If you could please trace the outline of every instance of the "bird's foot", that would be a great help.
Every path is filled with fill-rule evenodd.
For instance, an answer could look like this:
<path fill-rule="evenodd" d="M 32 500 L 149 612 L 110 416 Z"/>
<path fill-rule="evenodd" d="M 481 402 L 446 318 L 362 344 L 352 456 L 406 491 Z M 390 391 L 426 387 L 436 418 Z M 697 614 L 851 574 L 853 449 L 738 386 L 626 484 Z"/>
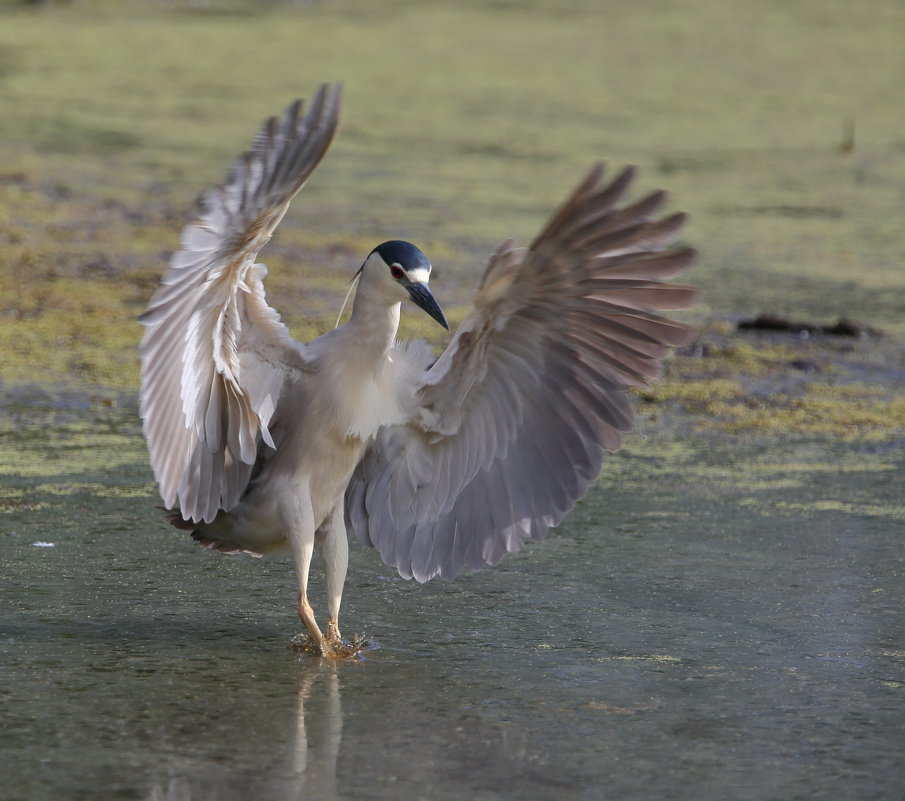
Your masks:
<path fill-rule="evenodd" d="M 327 628 L 324 639 L 330 643 L 337 643 L 343 641 L 338 628 L 338 624 L 335 619 L 328 619 Z"/>
<path fill-rule="evenodd" d="M 375 643 L 364 637 L 357 635 L 350 640 L 343 640 L 339 636 L 335 638 L 325 637 L 319 642 L 314 639 L 310 633 L 301 633 L 292 638 L 289 645 L 296 651 L 331 660 L 342 661 L 357 661 L 364 658 L 364 653 L 377 647 Z"/>

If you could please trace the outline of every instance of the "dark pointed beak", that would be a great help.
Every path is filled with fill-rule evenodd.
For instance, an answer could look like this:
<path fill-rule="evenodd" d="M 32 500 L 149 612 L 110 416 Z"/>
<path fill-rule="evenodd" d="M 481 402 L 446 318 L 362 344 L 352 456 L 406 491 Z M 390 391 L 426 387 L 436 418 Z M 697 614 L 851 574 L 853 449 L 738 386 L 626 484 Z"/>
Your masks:
<path fill-rule="evenodd" d="M 412 301 L 448 331 L 449 326 L 443 312 L 426 283 L 410 283 L 406 287 Z"/>

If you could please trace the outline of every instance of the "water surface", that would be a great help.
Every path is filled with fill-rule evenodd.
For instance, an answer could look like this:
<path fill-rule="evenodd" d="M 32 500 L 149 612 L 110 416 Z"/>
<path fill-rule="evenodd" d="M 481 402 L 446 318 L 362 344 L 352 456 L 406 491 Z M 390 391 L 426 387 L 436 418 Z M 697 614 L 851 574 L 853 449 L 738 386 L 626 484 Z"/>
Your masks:
<path fill-rule="evenodd" d="M 633 438 L 625 454 L 611 459 L 601 483 L 554 535 L 495 568 L 448 583 L 414 584 L 395 577 L 372 553 L 354 544 L 342 616 L 346 633 L 365 633 L 380 645 L 360 663 L 332 664 L 291 651 L 295 581 L 289 562 L 229 557 L 199 549 L 163 524 L 132 411 L 90 401 L 6 413 L 1 444 L 5 472 L 0 505 L 0 746 L 3 799 L 652 799 L 886 799 L 900 797 L 905 760 L 905 624 L 902 617 L 905 449 L 798 443 L 765 445 Z M 323 610 L 318 568 L 312 594 Z"/>

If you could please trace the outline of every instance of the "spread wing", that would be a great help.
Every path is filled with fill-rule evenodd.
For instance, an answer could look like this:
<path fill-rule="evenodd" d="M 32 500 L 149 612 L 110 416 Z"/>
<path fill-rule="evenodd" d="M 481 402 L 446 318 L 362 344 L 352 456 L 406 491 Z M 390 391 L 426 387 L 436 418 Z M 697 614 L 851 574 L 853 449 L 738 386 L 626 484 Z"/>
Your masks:
<path fill-rule="evenodd" d="M 608 185 L 602 185 L 603 167 L 595 167 L 527 250 L 503 244 L 491 258 L 471 310 L 440 359 L 426 372 L 416 395 L 416 410 L 408 424 L 383 429 L 358 466 L 346 496 L 346 519 L 362 541 L 377 548 L 386 565 L 395 566 L 403 577 L 425 581 L 437 575 L 452 579 L 464 569 L 497 563 L 506 552 L 517 552 L 526 540 L 543 538 L 587 491 L 600 472 L 604 450 L 616 451 L 633 418 L 625 388 L 649 386 L 669 348 L 686 342 L 690 328 L 660 315 L 659 310 L 686 308 L 694 302 L 694 289 L 662 281 L 693 263 L 696 253 L 688 248 L 665 249 L 684 224 L 684 214 L 653 219 L 665 195 L 659 191 L 629 206 L 616 207 L 634 177 L 634 168 L 626 168 Z"/>
<path fill-rule="evenodd" d="M 340 85 L 321 86 L 305 112 L 301 100 L 292 104 L 281 117 L 268 120 L 258 132 L 251 149 L 236 161 L 223 185 L 205 193 L 201 216 L 182 231 L 181 245 L 141 321 L 146 327 L 140 350 L 142 361 L 140 407 L 154 471 L 166 507 L 178 506 L 184 520 L 208 521 L 237 502 L 248 481 L 260 441 L 274 447 L 269 427 L 284 382 L 306 366 L 302 346 L 294 342 L 277 314 L 266 302 L 262 281 L 266 270 L 254 262 L 259 249 L 267 242 L 294 197 L 329 148 L 339 120 Z"/>

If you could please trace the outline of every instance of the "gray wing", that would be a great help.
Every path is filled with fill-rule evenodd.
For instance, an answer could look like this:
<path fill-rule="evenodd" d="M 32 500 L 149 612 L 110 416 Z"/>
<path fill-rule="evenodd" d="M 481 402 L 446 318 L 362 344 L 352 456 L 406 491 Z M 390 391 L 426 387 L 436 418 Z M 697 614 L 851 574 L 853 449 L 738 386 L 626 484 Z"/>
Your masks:
<path fill-rule="evenodd" d="M 543 538 L 586 492 L 599 473 L 604 451 L 616 451 L 633 418 L 625 388 L 646 386 L 660 372 L 660 361 L 670 348 L 688 341 L 689 327 L 661 316 L 658 310 L 685 308 L 694 303 L 694 289 L 661 281 L 692 264 L 697 254 L 689 248 L 662 249 L 675 239 L 686 218 L 681 214 L 652 219 L 665 195 L 660 191 L 622 209 L 616 206 L 633 178 L 634 168 L 626 168 L 608 185 L 602 185 L 603 167 L 597 165 L 526 251 L 504 243 L 491 258 L 471 310 L 441 358 L 426 372 L 416 395 L 416 408 L 408 424 L 383 429 L 364 455 L 346 495 L 347 521 L 364 543 L 376 547 L 386 565 L 395 566 L 402 576 L 424 581 L 438 575 L 446 578 L 499 561 L 505 553 L 518 551 L 526 540 Z"/>
<path fill-rule="evenodd" d="M 259 442 L 275 446 L 268 427 L 285 381 L 305 366 L 303 347 L 294 342 L 276 312 L 266 302 L 262 280 L 266 272 L 255 260 L 295 196 L 328 149 L 339 121 L 340 85 L 321 86 L 304 114 L 301 100 L 291 105 L 280 118 L 269 119 L 257 134 L 251 149 L 237 160 L 223 185 L 205 193 L 201 216 L 181 232 L 182 249 L 173 256 L 162 284 L 140 319 L 146 327 L 140 350 L 142 361 L 140 407 L 154 471 L 166 507 L 178 507 L 185 520 L 210 522 L 220 509 L 228 509 L 237 502 L 249 479 Z"/>

